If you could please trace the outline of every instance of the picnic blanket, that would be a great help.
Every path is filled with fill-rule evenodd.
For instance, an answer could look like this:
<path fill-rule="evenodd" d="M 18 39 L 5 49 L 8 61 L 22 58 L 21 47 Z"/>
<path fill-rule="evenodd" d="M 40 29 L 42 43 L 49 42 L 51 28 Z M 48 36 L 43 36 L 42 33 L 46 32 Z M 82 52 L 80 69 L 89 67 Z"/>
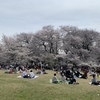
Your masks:
<path fill-rule="evenodd" d="M 17 76 L 17 78 L 24 78 L 21 76 Z M 40 76 L 36 76 L 33 78 L 30 79 L 34 79 Z"/>

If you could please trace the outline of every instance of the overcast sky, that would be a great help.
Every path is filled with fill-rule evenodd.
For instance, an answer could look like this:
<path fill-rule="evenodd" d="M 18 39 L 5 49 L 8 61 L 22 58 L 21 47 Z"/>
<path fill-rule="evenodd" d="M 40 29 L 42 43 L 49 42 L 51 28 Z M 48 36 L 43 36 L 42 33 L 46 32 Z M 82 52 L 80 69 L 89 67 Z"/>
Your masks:
<path fill-rule="evenodd" d="M 0 0 L 0 37 L 4 34 L 8 36 L 12 36 L 17 33 L 26 32 L 35 32 L 39 30 L 44 26 L 48 25 L 52 25 L 56 28 L 58 28 L 62 25 L 63 26 L 65 25 L 76 26 L 79 28 L 83 28 L 92 29 L 98 31 L 100 31 L 100 0 Z"/>

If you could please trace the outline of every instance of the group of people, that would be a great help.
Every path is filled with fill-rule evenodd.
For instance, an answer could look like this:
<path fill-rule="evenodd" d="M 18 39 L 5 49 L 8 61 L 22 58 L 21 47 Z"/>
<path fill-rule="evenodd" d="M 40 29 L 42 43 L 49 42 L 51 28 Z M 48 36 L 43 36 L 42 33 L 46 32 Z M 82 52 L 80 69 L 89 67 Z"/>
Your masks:
<path fill-rule="evenodd" d="M 76 79 L 74 77 L 68 78 L 63 74 L 61 74 L 59 80 L 57 77 L 55 72 L 52 78 L 52 83 L 61 83 L 65 82 L 63 83 L 74 84 L 78 84 L 80 83 L 76 82 Z M 97 81 L 96 79 L 96 75 L 94 73 L 92 76 L 93 78 L 91 80 L 91 85 L 100 85 L 100 81 Z"/>
<path fill-rule="evenodd" d="M 45 68 L 42 68 L 42 71 L 39 67 L 38 69 L 35 70 L 37 70 L 36 74 L 49 74 L 47 73 Z"/>
<path fill-rule="evenodd" d="M 76 78 L 80 78 L 87 79 L 88 78 L 88 74 L 89 70 L 85 69 L 83 70 L 82 68 L 82 70 L 70 68 L 71 69 L 67 69 L 65 70 L 62 66 L 59 72 L 60 74 L 60 78 L 58 79 L 56 75 L 58 73 L 54 73 L 53 77 L 52 78 L 52 83 L 60 83 L 65 82 L 69 84 L 78 84 L 80 83 L 76 82 Z M 96 73 L 91 75 L 93 78 L 91 80 L 91 84 L 94 85 L 100 85 L 100 81 L 97 81 L 96 79 L 96 75 L 98 78 L 98 75 L 100 74 Z"/>
<path fill-rule="evenodd" d="M 21 76 L 24 78 L 34 78 L 35 76 L 35 75 L 31 69 L 28 75 L 27 70 L 28 69 L 24 69 Z"/>
<path fill-rule="evenodd" d="M 76 77 L 86 79 L 88 78 L 87 73 L 88 73 L 88 69 L 83 68 L 85 69 L 83 70 L 80 69 L 82 68 L 77 68 L 73 67 L 67 68 L 62 66 L 60 69 L 60 74 L 64 73 L 64 74 L 67 78 L 71 78 Z"/>
<path fill-rule="evenodd" d="M 28 75 L 27 73 L 27 69 L 25 67 L 22 72 L 22 75 L 20 75 L 24 78 L 34 78 L 35 76 L 35 75 L 31 69 Z M 39 69 L 41 68 L 37 69 L 36 70 L 36 74 L 48 74 L 45 69 L 46 68 Z"/>
<path fill-rule="evenodd" d="M 74 77 L 68 78 L 63 74 L 61 74 L 59 80 L 57 77 L 55 72 L 54 75 L 52 78 L 52 83 L 61 83 L 74 84 L 78 84 L 80 83 L 76 82 L 76 79 Z"/>
<path fill-rule="evenodd" d="M 59 80 L 57 77 L 55 72 L 52 78 L 52 83 L 57 83 L 61 82 L 59 83 L 65 82 L 69 84 L 78 84 L 80 83 L 76 82 L 76 77 L 79 78 L 87 79 L 88 77 L 87 73 L 88 74 L 89 72 L 91 77 L 92 75 L 91 84 L 94 85 L 100 85 L 100 81 L 97 81 L 96 78 L 96 74 L 98 76 L 100 73 L 92 70 L 92 71 L 85 68 L 82 68 L 81 72 L 80 69 L 75 68 L 71 67 L 73 68 L 69 68 L 61 66 L 59 72 Z M 23 66 L 19 66 L 17 70 L 14 66 L 11 65 L 7 68 L 9 69 L 4 73 L 8 73 L 6 74 L 11 73 L 11 74 L 14 73 L 18 72 L 23 73 L 20 75 L 24 78 L 34 78 L 35 76 L 35 75 L 31 69 L 28 74 L 27 70 L 28 69 Z M 47 74 L 46 69 L 44 68 L 41 69 L 37 67 L 36 70 L 36 74 Z"/>

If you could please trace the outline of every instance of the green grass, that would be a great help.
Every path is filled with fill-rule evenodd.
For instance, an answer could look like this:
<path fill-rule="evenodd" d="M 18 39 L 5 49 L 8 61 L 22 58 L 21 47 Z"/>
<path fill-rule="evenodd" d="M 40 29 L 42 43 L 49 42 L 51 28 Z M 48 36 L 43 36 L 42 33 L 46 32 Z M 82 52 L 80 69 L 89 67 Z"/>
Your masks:
<path fill-rule="evenodd" d="M 79 85 L 70 85 L 62 83 L 63 84 L 55 84 L 49 83 L 49 81 L 52 77 L 54 72 L 49 70 L 49 71 L 46 72 L 49 74 L 45 74 L 39 75 L 39 77 L 35 79 L 30 79 L 16 78 L 21 74 L 4 74 L 5 71 L 4 70 L 0 70 L 0 100 L 100 100 L 100 95 L 96 95 L 100 93 L 100 86 L 97 86 L 89 85 L 88 82 L 91 81 L 91 77 L 90 77 L 87 79 L 77 79 L 77 82 L 79 82 Z M 32 71 L 35 73 L 35 70 Z"/>

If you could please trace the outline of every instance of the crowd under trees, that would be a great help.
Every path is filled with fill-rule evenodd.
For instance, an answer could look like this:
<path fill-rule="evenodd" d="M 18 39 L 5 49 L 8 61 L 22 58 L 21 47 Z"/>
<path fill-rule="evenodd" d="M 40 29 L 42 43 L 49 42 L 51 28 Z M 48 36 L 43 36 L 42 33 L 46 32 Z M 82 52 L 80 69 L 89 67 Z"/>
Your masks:
<path fill-rule="evenodd" d="M 100 64 L 100 36 L 99 32 L 92 30 L 84 29 L 80 29 L 76 27 L 72 26 L 61 26 L 57 29 L 50 25 L 46 26 L 45 26 L 40 30 L 35 33 L 24 33 L 16 34 L 15 36 L 9 37 L 3 34 L 2 41 L 0 44 L 0 64 L 3 65 L 15 64 L 16 63 L 24 65 L 29 64 L 40 62 L 45 63 L 43 64 L 48 64 L 51 68 L 58 64 L 62 65 L 65 64 L 70 63 L 76 66 L 78 66 L 82 64 L 87 64 L 91 66 L 95 66 L 95 67 Z M 62 50 L 62 54 L 61 52 Z"/>

